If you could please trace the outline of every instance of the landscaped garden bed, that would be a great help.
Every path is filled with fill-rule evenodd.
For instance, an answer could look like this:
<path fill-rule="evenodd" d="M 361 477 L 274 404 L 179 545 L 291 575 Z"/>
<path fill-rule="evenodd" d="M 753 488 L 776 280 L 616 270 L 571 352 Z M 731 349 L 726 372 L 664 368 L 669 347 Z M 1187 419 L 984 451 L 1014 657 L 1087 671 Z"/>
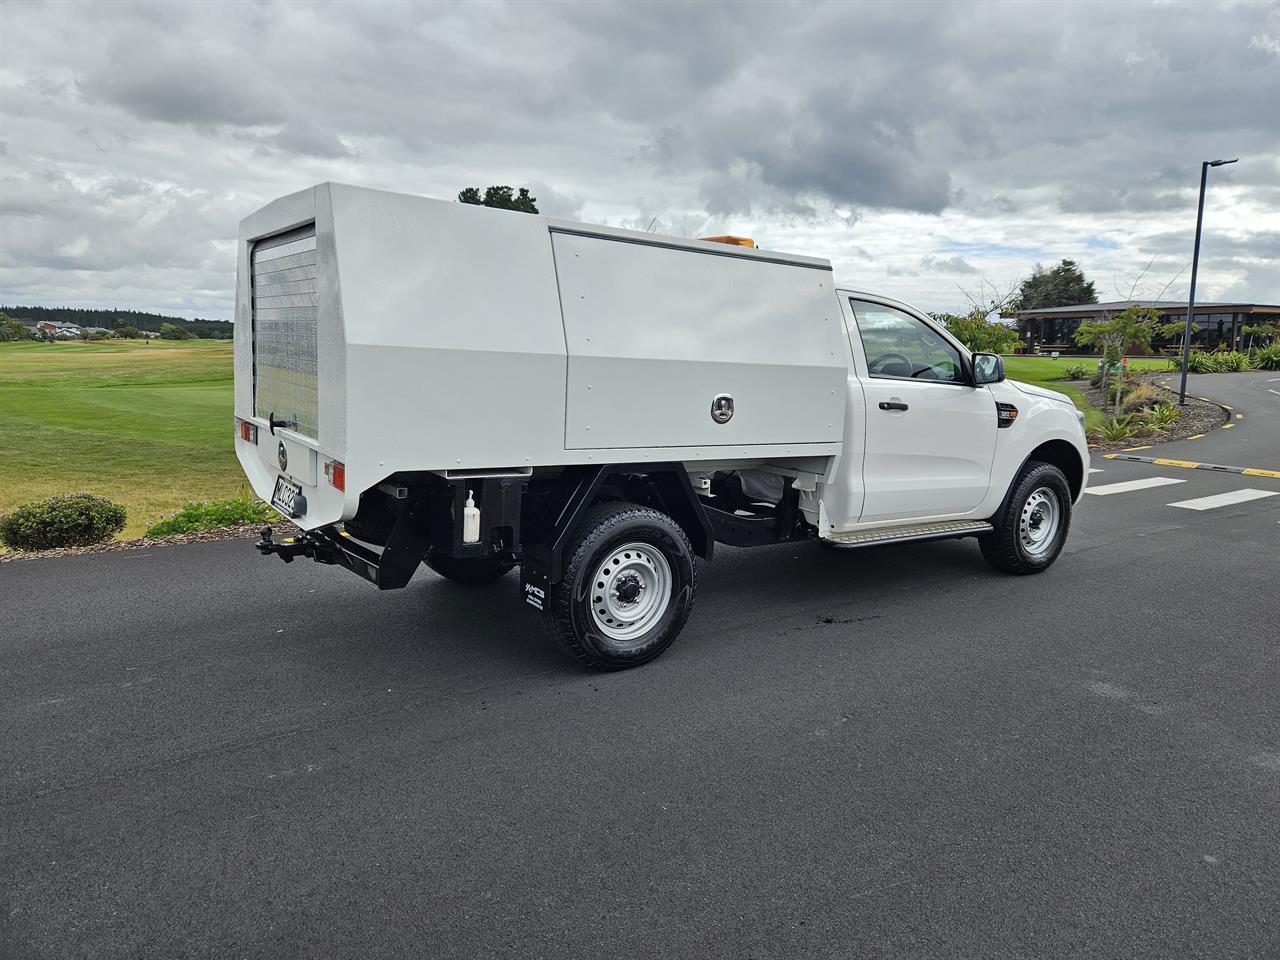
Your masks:
<path fill-rule="evenodd" d="M 1116 408 L 1114 386 L 1109 385 L 1105 394 L 1100 386 L 1083 379 L 1074 384 L 1095 407 L 1104 412 L 1103 426 L 1090 433 L 1089 442 L 1091 450 L 1102 452 L 1122 449 L 1141 444 L 1157 444 L 1188 438 L 1219 427 L 1229 419 L 1227 411 L 1217 404 L 1188 395 L 1185 407 L 1179 405 L 1177 393 L 1162 386 L 1157 382 L 1163 375 L 1149 375 L 1126 376 L 1118 414 Z"/>

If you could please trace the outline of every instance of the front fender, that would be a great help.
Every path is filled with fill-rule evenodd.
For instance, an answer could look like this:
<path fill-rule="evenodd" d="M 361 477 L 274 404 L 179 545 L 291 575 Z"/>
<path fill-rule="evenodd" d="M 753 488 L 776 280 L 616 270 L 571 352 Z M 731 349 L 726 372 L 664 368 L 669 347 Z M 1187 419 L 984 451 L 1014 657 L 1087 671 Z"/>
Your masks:
<path fill-rule="evenodd" d="M 995 513 L 1025 463 L 1039 450 L 1044 454 L 1038 458 L 1057 463 L 1073 482 L 1074 502 L 1079 503 L 1087 484 L 1090 457 L 1083 425 L 1077 417 L 1075 407 L 1051 398 L 1022 392 L 1008 383 L 992 384 L 992 393 L 996 402 L 1013 404 L 1019 412 L 1011 426 L 998 428 L 993 463 L 991 487 L 981 509 L 981 516 Z"/>

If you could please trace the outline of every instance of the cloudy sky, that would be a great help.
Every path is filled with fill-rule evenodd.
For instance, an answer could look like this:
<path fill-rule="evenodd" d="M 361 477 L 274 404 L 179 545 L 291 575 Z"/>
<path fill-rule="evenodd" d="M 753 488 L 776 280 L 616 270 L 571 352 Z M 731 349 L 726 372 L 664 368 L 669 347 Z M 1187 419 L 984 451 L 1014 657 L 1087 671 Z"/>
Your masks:
<path fill-rule="evenodd" d="M 325 179 L 448 198 L 465 185 L 529 184 L 546 214 L 689 236 L 729 232 L 751 234 L 765 247 L 828 257 L 842 281 L 940 310 L 958 308 L 982 279 L 1006 286 L 1040 262 L 1078 259 L 1105 299 L 1128 294 L 1135 276 L 1154 258 L 1139 293 L 1185 297 L 1200 159 L 1240 156 L 1240 163 L 1211 172 L 1199 297 L 1280 303 L 1280 5 L 1260 2 L 918 3 L 323 3 L 5 3 L 0 16 L 0 303 L 126 307 L 225 319 L 231 317 L 238 219 L 272 198 Z"/>

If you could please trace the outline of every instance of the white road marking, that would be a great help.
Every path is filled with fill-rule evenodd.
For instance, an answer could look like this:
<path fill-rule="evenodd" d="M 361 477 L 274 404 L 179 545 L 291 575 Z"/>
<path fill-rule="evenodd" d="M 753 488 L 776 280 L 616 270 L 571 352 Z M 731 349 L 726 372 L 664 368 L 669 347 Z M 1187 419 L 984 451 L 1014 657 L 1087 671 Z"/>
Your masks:
<path fill-rule="evenodd" d="M 1091 474 L 1105 472 L 1102 468 L 1089 468 L 1088 472 Z"/>
<path fill-rule="evenodd" d="M 1270 388 L 1267 388 L 1269 393 L 1270 392 L 1274 394 L 1280 395 L 1280 391 L 1275 390 Z"/>
<path fill-rule="evenodd" d="M 1247 488 L 1194 499 L 1171 503 L 1167 506 L 1200 511 L 1208 510 L 1278 495 L 1277 491 L 1268 491 Z"/>
<path fill-rule="evenodd" d="M 1098 486 L 1088 487 L 1085 492 L 1096 495 L 1106 495 L 1129 492 L 1144 489 L 1168 485 L 1184 483 L 1184 479 L 1179 479 L 1164 477 L 1152 477 L 1120 482 Z"/>

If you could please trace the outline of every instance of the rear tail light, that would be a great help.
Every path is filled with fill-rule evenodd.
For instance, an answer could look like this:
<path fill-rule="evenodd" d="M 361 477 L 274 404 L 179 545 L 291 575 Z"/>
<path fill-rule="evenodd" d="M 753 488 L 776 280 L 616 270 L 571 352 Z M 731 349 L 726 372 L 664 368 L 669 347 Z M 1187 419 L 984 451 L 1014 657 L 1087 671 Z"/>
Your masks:
<path fill-rule="evenodd" d="M 256 425 L 237 418 L 237 432 L 241 440 L 249 443 L 256 444 L 258 437 L 258 429 Z"/>
<path fill-rule="evenodd" d="M 330 484 L 340 491 L 345 491 L 345 465 L 340 462 L 332 461 L 334 462 L 326 462 L 324 469 L 325 474 Z"/>

